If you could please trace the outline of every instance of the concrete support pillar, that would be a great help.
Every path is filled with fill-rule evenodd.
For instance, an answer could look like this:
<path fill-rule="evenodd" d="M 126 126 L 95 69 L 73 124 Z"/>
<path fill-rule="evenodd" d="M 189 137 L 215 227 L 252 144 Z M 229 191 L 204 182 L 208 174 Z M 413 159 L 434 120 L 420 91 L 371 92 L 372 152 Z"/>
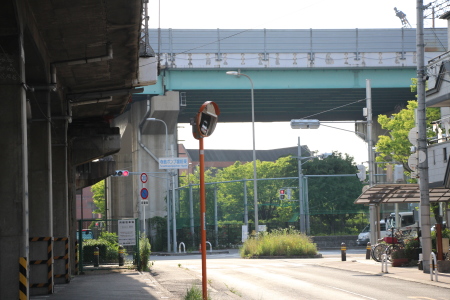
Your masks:
<path fill-rule="evenodd" d="M 37 92 L 30 94 L 30 102 L 33 109 L 32 121 L 29 126 L 29 174 L 29 220 L 30 230 L 29 234 L 35 241 L 30 242 L 30 260 L 46 260 L 49 256 L 53 260 L 52 247 L 49 249 L 49 245 L 45 238 L 53 238 L 53 212 L 52 189 L 52 162 L 51 158 L 52 152 L 51 146 L 50 99 L 50 95 L 48 91 L 46 92 Z M 53 265 L 40 264 L 30 266 L 30 284 L 37 284 L 48 283 L 50 287 L 34 288 L 30 291 L 32 295 L 43 294 L 47 294 L 53 292 Z"/>
<path fill-rule="evenodd" d="M 55 238 L 64 238 L 69 236 L 69 212 L 68 189 L 68 161 L 67 120 L 53 120 L 52 153 L 52 164 L 53 186 L 53 232 Z M 59 240 L 54 242 L 54 252 L 55 256 L 60 256 L 65 255 L 65 242 Z M 66 271 L 66 266 L 64 260 L 55 260 L 54 267 L 54 272 L 57 274 L 64 274 Z M 66 281 L 60 278 L 55 279 L 55 283 L 61 283 Z"/>
<path fill-rule="evenodd" d="M 28 284 L 28 273 L 29 251 L 28 232 L 29 228 L 28 221 L 28 158 L 26 102 L 25 90 L 22 84 L 25 80 L 25 62 L 22 36 L 20 33 L 17 37 L 5 39 L 0 38 L 2 49 L 0 53 L 0 99 L 2 99 L 2 108 L 0 112 L 0 128 L 2 128 L 2 135 L 0 141 L 0 157 L 2 168 L 9 171 L 0 173 L 0 190 L 2 194 L 0 200 L 0 299 L 17 299 L 25 293 L 25 297 L 29 297 Z M 22 278 L 19 282 L 19 258 L 22 258 L 23 266 Z M 25 263 L 23 258 L 27 259 Z"/>

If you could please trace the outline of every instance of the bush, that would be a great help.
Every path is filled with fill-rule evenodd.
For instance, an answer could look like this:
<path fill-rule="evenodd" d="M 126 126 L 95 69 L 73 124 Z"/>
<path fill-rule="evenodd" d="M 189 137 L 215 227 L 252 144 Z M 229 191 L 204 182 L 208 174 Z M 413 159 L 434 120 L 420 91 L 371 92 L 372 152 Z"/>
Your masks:
<path fill-rule="evenodd" d="M 107 260 L 107 252 L 108 245 L 106 241 L 102 240 L 90 239 L 91 240 L 87 240 L 83 241 L 83 262 L 93 262 L 94 260 L 94 252 L 96 247 L 100 248 L 99 249 L 99 258 L 100 262 L 106 262 Z"/>
<path fill-rule="evenodd" d="M 140 270 L 146 271 L 149 269 L 148 266 L 149 259 L 151 252 L 151 246 L 149 241 L 147 237 L 143 234 L 142 234 L 139 242 L 140 258 L 140 266 L 137 268 Z"/>
<path fill-rule="evenodd" d="M 89 262 L 93 261 L 94 257 L 94 251 L 97 246 L 99 249 L 99 258 L 101 262 L 117 262 L 118 258 L 118 237 L 116 233 L 106 232 L 102 232 L 99 239 L 92 239 L 83 241 L 83 262 Z"/>
<path fill-rule="evenodd" d="M 292 228 L 287 229 L 282 229 L 274 230 L 270 233 L 264 232 L 259 234 L 256 238 L 252 238 L 245 241 L 240 251 L 241 257 L 268 256 L 312 256 L 317 254 L 317 247 L 307 236 Z"/>

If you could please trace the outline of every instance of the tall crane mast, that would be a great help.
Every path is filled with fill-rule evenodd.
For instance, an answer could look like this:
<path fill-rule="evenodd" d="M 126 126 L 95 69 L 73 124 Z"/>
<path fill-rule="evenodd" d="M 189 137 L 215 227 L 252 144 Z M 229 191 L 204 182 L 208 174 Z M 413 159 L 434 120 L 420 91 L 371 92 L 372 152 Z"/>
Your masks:
<path fill-rule="evenodd" d="M 402 27 L 405 28 L 411 28 L 411 26 L 409 22 L 406 17 L 406 14 L 399 10 L 395 7 L 394 6 L 394 10 L 395 12 L 397 17 L 400 18 L 400 19 L 402 23 Z"/>

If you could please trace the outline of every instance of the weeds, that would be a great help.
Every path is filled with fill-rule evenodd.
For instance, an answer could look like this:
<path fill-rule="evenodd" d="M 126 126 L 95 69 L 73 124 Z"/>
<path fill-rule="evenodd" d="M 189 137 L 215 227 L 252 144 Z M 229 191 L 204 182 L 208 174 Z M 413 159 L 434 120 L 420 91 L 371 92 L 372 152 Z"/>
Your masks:
<path fill-rule="evenodd" d="M 151 251 L 151 246 L 149 241 L 147 237 L 146 238 L 144 234 L 142 234 L 140 240 L 139 248 L 140 252 L 140 265 L 141 265 L 139 269 L 144 271 L 148 271 L 149 269 L 149 259 Z"/>
<path fill-rule="evenodd" d="M 241 258 L 242 257 L 250 258 L 256 256 L 312 256 L 317 254 L 317 247 L 306 235 L 292 228 L 287 229 L 282 229 L 274 230 L 270 233 L 264 232 L 260 233 L 256 238 L 252 238 L 245 241 L 240 251 Z"/>
<path fill-rule="evenodd" d="M 198 287 L 194 285 L 189 289 L 188 289 L 186 294 L 184 298 L 184 300 L 201 300 L 203 299 L 202 290 Z M 208 294 L 208 300 L 211 300 L 210 296 Z"/>

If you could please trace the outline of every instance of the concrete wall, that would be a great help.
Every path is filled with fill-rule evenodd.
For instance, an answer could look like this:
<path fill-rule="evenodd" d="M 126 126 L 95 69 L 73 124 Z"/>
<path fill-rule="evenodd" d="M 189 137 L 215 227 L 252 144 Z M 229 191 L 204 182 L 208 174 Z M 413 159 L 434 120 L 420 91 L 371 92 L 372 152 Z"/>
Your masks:
<path fill-rule="evenodd" d="M 357 235 L 347 235 L 345 236 L 316 236 L 312 237 L 313 242 L 317 244 L 317 247 L 319 250 L 324 249 L 340 249 L 341 245 L 343 242 L 345 243 L 347 248 L 351 248 L 362 247 L 356 245 Z"/>

